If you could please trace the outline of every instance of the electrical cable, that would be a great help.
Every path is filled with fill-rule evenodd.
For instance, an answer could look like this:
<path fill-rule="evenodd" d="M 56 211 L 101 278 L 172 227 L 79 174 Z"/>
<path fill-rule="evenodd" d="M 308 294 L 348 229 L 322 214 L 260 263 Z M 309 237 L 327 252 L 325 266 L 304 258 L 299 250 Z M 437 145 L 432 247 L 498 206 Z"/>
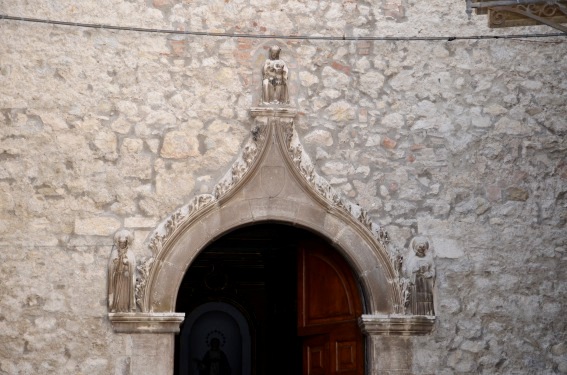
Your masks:
<path fill-rule="evenodd" d="M 543 38 L 567 36 L 567 33 L 521 34 L 499 35 L 445 36 L 410 36 L 406 37 L 390 36 L 323 36 L 263 34 L 235 33 L 195 31 L 190 31 L 167 29 L 158 29 L 97 24 L 62 21 L 4 15 L 0 14 L 0 20 L 8 20 L 25 22 L 77 27 L 149 33 L 169 34 L 180 35 L 214 37 L 237 38 L 264 39 L 305 40 L 342 41 L 443 41 L 466 40 L 507 39 L 536 38 Z"/>

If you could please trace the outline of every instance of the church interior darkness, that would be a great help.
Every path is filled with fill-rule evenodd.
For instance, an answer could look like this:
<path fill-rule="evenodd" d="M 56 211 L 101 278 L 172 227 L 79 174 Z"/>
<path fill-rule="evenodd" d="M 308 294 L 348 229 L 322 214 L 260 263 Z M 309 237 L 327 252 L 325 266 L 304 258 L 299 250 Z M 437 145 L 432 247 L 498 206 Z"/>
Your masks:
<path fill-rule="evenodd" d="M 247 318 L 250 329 L 252 349 L 252 374 L 294 374 L 301 373 L 301 344 L 297 336 L 297 248 L 300 241 L 307 240 L 316 236 L 308 231 L 285 225 L 270 223 L 241 228 L 225 235 L 211 244 L 193 261 L 184 278 L 179 290 L 176 311 L 185 312 L 188 316 L 196 308 L 208 302 L 224 302 L 234 306 Z M 179 357 L 190 353 L 180 353 L 180 335 L 176 335 L 176 365 L 175 374 L 181 374 L 178 363 Z"/>

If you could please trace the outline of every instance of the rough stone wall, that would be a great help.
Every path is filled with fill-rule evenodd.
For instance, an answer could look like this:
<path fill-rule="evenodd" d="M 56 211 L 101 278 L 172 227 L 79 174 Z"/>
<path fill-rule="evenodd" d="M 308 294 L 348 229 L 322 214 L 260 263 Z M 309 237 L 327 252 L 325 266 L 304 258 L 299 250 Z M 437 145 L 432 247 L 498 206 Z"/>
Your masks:
<path fill-rule="evenodd" d="M 145 242 L 150 229 L 197 193 L 209 192 L 235 159 L 253 124 L 247 111 L 258 92 L 258 76 L 265 47 L 277 41 L 284 47 L 281 57 L 293 62 L 294 93 L 300 113 L 295 127 L 321 174 L 350 199 L 366 207 L 374 220 L 386 226 L 395 244 L 406 247 L 415 233 L 431 237 L 437 265 L 437 327 L 431 336 L 412 338 L 414 374 L 495 373 L 567 374 L 566 300 L 567 218 L 567 38 L 542 39 L 427 41 L 350 41 L 283 40 L 171 35 L 47 25 L 2 20 L 0 29 L 0 373 L 132 374 L 131 356 L 137 338 L 113 333 L 106 317 L 106 268 L 114 231 L 122 226 L 134 230 L 136 256 L 149 255 Z M 186 1 L 65 1 L 25 2 L 10 0 L 0 3 L 0 14 L 128 26 L 234 33 L 325 35 L 466 35 L 549 31 L 540 27 L 500 31 L 487 30 L 483 16 L 467 21 L 463 2 L 429 1 Z"/>

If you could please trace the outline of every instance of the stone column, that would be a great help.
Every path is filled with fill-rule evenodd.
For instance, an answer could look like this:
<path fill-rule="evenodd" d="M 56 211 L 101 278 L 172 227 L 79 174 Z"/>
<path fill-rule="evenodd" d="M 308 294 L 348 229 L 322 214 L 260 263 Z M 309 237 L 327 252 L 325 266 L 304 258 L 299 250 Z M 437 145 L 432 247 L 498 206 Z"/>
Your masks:
<path fill-rule="evenodd" d="M 375 375 L 412 375 L 412 366 L 413 360 L 411 336 L 428 334 L 432 331 L 436 319 L 434 316 L 374 315 L 363 315 L 359 320 L 359 325 L 363 333 L 366 334 L 369 353 L 369 373 Z"/>
<path fill-rule="evenodd" d="M 132 334 L 132 348 L 131 375 L 141 375 L 168 374 L 173 374 L 174 370 L 174 333 L 155 333 L 153 334 Z"/>
<path fill-rule="evenodd" d="M 369 374 L 384 375 L 412 375 L 411 369 L 412 365 L 411 338 L 402 336 L 387 336 L 372 334 L 367 337 L 370 355 L 369 362 Z"/>

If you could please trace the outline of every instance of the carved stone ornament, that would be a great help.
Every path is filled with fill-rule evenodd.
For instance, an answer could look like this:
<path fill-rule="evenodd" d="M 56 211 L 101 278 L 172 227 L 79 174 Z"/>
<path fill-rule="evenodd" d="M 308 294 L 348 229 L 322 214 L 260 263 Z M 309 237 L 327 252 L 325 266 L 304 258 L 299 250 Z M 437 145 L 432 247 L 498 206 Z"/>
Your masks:
<path fill-rule="evenodd" d="M 395 273 L 395 277 L 400 283 L 400 295 L 404 295 L 407 283 L 400 273 L 401 269 L 400 251 L 391 244 L 388 233 L 379 225 L 371 221 L 367 212 L 362 207 L 347 200 L 331 186 L 327 180 L 316 173 L 313 163 L 305 151 L 294 129 L 292 117 L 296 112 L 288 109 L 284 111 L 279 109 L 265 108 L 251 108 L 252 116 L 261 118 L 268 117 L 267 124 L 259 123 L 251 129 L 251 137 L 237 160 L 226 174 L 215 186 L 212 194 L 197 195 L 190 203 L 180 208 L 160 224 L 150 237 L 149 244 L 153 256 L 145 259 L 143 264 L 138 267 L 139 275 L 136 288 L 137 294 L 137 301 L 142 311 L 148 311 L 149 307 L 144 299 L 146 284 L 146 280 L 150 275 L 154 260 L 160 253 L 167 243 L 173 239 L 182 227 L 196 221 L 198 217 L 230 196 L 230 192 L 236 189 L 244 180 L 258 160 L 266 143 L 266 136 L 271 126 L 280 136 L 283 149 L 287 151 L 288 158 L 304 180 L 304 184 L 331 207 L 344 212 L 363 227 L 383 248 L 387 249 L 389 258 Z M 401 314 L 405 313 L 404 302 L 395 305 L 395 312 Z"/>
<path fill-rule="evenodd" d="M 251 132 L 252 136 L 245 145 L 243 150 L 236 161 L 229 170 L 214 187 L 212 194 L 202 194 L 195 197 L 186 205 L 180 208 L 162 222 L 152 234 L 149 241 L 149 247 L 154 256 L 158 255 L 164 246 L 176 230 L 196 217 L 199 213 L 216 204 L 231 191 L 250 169 L 257 157 L 259 151 L 265 141 L 265 127 L 255 126 Z M 141 276 L 138 282 L 138 288 L 142 294 L 144 280 L 148 272 L 144 272 Z M 151 258 L 144 260 L 151 267 Z"/>
<path fill-rule="evenodd" d="M 390 336 L 397 335 L 401 336 L 418 335 L 423 335 L 428 334 L 432 331 L 435 321 L 435 316 L 423 316 L 401 315 L 394 316 L 388 315 L 383 316 L 379 315 L 362 315 L 359 319 L 359 327 L 361 328 L 362 332 L 368 335 L 386 335 Z"/>
<path fill-rule="evenodd" d="M 358 262 L 360 275 L 372 293 L 369 304 L 371 313 L 385 312 L 396 317 L 414 313 L 405 307 L 413 290 L 410 282 L 417 279 L 418 272 L 413 278 L 404 274 L 406 257 L 392 244 L 386 231 L 370 219 L 368 212 L 357 204 L 350 202 L 334 189 L 328 181 L 317 173 L 314 165 L 304 149 L 294 128 L 297 111 L 289 106 L 272 105 L 290 100 L 285 89 L 266 86 L 262 102 L 270 104 L 251 108 L 253 120 L 249 139 L 234 164 L 215 186 L 210 194 L 198 195 L 159 224 L 149 237 L 148 244 L 153 256 L 142 260 L 137 268 L 136 301 L 143 314 L 174 312 L 176 288 L 196 254 L 212 240 L 232 228 L 266 220 L 276 220 L 321 231 L 340 248 L 355 246 L 368 253 L 368 257 L 353 255 Z M 428 319 L 397 319 L 395 330 L 411 334 L 429 332 L 435 320 L 432 308 L 424 307 L 419 315 L 429 315 Z M 371 320 L 380 315 L 369 315 L 364 319 L 382 330 L 389 319 Z M 272 49 L 269 61 L 279 61 L 279 50 Z M 279 78 L 284 79 L 288 74 L 287 67 Z M 119 318 L 124 328 L 124 319 L 132 322 L 136 319 Z M 364 264 L 369 259 L 376 263 Z M 279 84 L 277 78 L 273 84 Z"/>
<path fill-rule="evenodd" d="M 141 313 L 136 311 L 136 303 L 141 304 L 139 299 L 145 290 L 145 280 L 153 262 L 153 258 L 145 258 L 137 268 L 141 277 L 136 281 L 136 263 L 134 255 L 130 249 L 134 238 L 130 231 L 123 229 L 116 232 L 108 266 L 108 295 L 109 319 L 115 332 L 122 333 L 179 333 L 180 325 L 184 319 L 185 313 Z"/>
<path fill-rule="evenodd" d="M 269 55 L 262 69 L 262 93 L 260 105 L 280 105 L 289 103 L 289 95 L 288 84 L 289 72 L 286 63 L 280 59 L 281 48 L 275 44 L 269 50 Z"/>
<path fill-rule="evenodd" d="M 133 241 L 133 234 L 127 230 L 122 229 L 117 232 L 114 237 L 114 246 L 108 265 L 108 303 L 110 312 L 132 312 L 136 310 L 135 297 L 135 270 L 136 264 L 134 254 L 129 249 Z"/>
<path fill-rule="evenodd" d="M 433 295 L 435 279 L 435 269 L 430 249 L 429 241 L 424 236 L 416 236 L 411 242 L 407 257 L 403 262 L 403 266 L 402 270 L 404 282 L 404 299 L 407 305 L 407 311 L 413 315 L 423 315 L 434 316 L 434 302 Z"/>

